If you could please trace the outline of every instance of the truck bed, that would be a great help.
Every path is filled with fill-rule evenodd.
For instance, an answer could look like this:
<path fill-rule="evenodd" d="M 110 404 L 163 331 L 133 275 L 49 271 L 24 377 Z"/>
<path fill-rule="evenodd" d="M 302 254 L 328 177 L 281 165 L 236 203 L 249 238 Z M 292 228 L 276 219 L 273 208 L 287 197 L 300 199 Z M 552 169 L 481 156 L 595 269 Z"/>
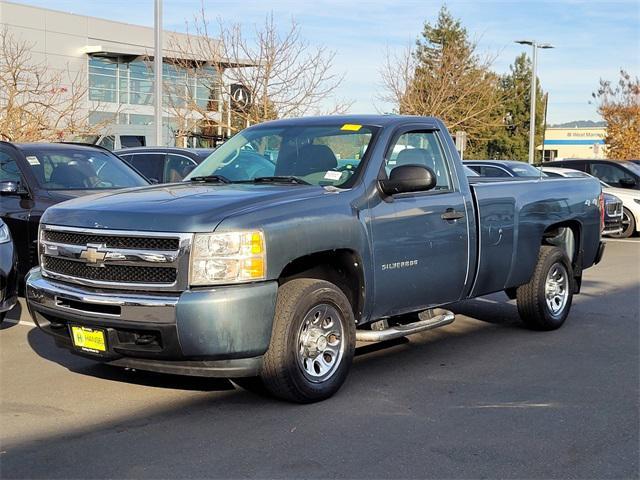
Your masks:
<path fill-rule="evenodd" d="M 593 264 L 597 254 L 597 248 L 600 231 L 598 207 L 600 187 L 597 181 L 587 178 L 497 179 L 470 177 L 469 181 L 477 219 L 475 224 L 477 248 L 475 278 L 467 296 L 473 297 L 494 292 L 521 285 L 529 280 L 536 262 L 543 233 L 557 225 L 571 226 L 577 236 L 576 255 L 573 260 L 578 261 L 583 269 Z"/>

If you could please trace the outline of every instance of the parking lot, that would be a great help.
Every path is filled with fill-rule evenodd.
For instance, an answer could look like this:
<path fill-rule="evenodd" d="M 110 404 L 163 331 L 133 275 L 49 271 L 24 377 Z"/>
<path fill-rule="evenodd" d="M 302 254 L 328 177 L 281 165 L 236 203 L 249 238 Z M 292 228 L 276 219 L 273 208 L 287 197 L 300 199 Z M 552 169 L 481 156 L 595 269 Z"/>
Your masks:
<path fill-rule="evenodd" d="M 324 402 L 305 406 L 288 404 L 235 388 L 229 381 L 168 376 L 122 370 L 96 364 L 55 348 L 52 340 L 33 327 L 24 309 L 14 310 L 0 332 L 1 366 L 1 425 L 0 471 L 2 478 L 195 477 L 437 478 L 638 478 L 640 262 L 640 239 L 609 241 L 603 263 L 585 272 L 583 293 L 575 298 L 570 318 L 562 329 L 548 333 L 526 331 L 520 326 L 515 305 L 500 294 L 458 304 L 453 310 L 459 315 L 453 325 L 388 344 L 360 347 L 348 381 L 336 396 Z"/>

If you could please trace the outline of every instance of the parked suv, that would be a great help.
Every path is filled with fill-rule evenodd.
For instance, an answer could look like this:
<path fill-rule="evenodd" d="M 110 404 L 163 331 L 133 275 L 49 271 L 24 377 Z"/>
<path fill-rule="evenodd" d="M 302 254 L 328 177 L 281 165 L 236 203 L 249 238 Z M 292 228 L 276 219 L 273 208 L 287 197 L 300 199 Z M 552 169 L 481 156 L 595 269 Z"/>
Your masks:
<path fill-rule="evenodd" d="M 148 186 L 149 182 L 121 159 L 104 148 L 87 145 L 58 143 L 39 143 L 23 144 L 0 142 L 0 217 L 10 229 L 18 255 L 18 265 L 19 277 L 22 278 L 31 267 L 37 265 L 37 243 L 39 221 L 44 211 L 49 207 L 60 202 L 84 195 L 126 187 Z M 100 219 L 95 217 L 95 225 L 100 225 Z"/>
<path fill-rule="evenodd" d="M 630 161 L 618 161 L 598 159 L 572 159 L 568 160 L 557 160 L 545 164 L 544 166 L 569 168 L 585 172 L 595 177 L 613 187 L 640 190 L 640 165 L 634 163 Z"/>
<path fill-rule="evenodd" d="M 162 183 L 170 183 L 180 181 L 198 165 L 212 153 L 214 149 L 204 148 L 194 148 L 190 149 L 184 148 L 158 147 L 140 147 L 116 150 L 115 153 L 139 171 L 153 182 Z"/>

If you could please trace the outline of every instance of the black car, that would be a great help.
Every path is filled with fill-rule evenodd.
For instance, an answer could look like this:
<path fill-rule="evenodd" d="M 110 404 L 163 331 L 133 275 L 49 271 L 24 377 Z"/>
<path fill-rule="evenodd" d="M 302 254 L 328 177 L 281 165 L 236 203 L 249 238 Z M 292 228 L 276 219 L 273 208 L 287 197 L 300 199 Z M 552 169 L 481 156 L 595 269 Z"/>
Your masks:
<path fill-rule="evenodd" d="M 535 167 L 525 162 L 510 160 L 471 160 L 463 161 L 464 165 L 476 172 L 479 175 L 483 177 L 500 178 L 504 177 L 531 178 L 538 178 L 544 175 Z"/>
<path fill-rule="evenodd" d="M 4 320 L 6 313 L 13 308 L 17 300 L 17 258 L 9 229 L 0 218 L 0 323 Z"/>
<path fill-rule="evenodd" d="M 585 172 L 597 178 L 613 187 L 634 189 L 640 191 L 640 165 L 630 161 L 619 161 L 599 159 L 570 159 L 566 160 L 557 160 L 543 164 L 546 166 L 569 168 Z"/>
<path fill-rule="evenodd" d="M 171 183 L 180 181 L 215 150 L 212 148 L 188 148 L 166 147 L 140 147 L 136 148 L 127 148 L 114 151 L 114 152 L 152 181 L 159 183 Z"/>
<path fill-rule="evenodd" d="M 0 146 L 0 217 L 7 225 L 13 238 L 18 258 L 18 272 L 21 280 L 29 269 L 38 264 L 37 247 L 38 228 L 41 215 L 50 206 L 80 196 L 118 188 L 150 185 L 148 181 L 138 172 L 121 159 L 107 150 L 100 147 L 84 145 L 57 143 L 42 143 L 20 144 L 1 141 Z"/>

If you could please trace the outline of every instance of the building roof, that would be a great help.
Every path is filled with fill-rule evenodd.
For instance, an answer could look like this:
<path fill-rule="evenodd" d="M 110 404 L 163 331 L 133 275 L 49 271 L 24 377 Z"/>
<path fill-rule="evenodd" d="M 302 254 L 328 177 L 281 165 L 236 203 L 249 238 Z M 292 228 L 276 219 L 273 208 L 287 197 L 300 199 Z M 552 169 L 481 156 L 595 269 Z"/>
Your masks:
<path fill-rule="evenodd" d="M 87 44 L 77 46 L 77 53 L 112 55 L 145 56 L 152 58 L 154 51 L 154 28 L 150 27 L 66 12 L 0 0 L 2 11 L 0 23 L 34 32 L 39 31 L 51 32 L 68 50 L 74 37 L 82 37 Z M 205 62 L 214 60 L 210 58 L 199 58 L 198 53 L 188 45 L 193 37 L 183 33 L 164 30 L 163 41 L 163 55 L 168 58 L 176 58 L 194 60 Z M 220 59 L 218 63 L 228 66 L 249 66 L 251 62 L 245 61 L 233 63 L 226 59 Z M 209 39 L 210 47 L 204 47 L 205 51 L 216 51 L 219 40 Z M 203 42 L 202 36 L 197 42 Z"/>

